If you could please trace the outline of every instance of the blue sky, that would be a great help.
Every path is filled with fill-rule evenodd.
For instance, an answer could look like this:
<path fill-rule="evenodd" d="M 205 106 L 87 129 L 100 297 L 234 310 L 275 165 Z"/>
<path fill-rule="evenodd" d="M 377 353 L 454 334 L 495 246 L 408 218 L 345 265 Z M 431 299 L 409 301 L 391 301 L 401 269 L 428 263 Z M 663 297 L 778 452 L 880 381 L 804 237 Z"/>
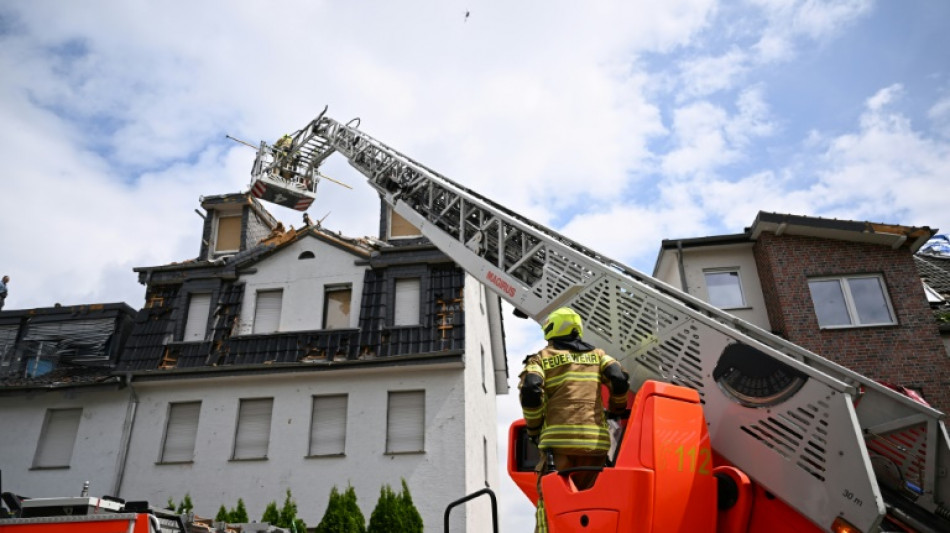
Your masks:
<path fill-rule="evenodd" d="M 704 0 L 571 2 L 415 1 L 411 2 L 83 1 L 12 0 L 0 4 L 0 156 L 3 160 L 0 269 L 12 278 L 7 308 L 122 301 L 139 308 L 145 295 L 131 268 L 195 258 L 200 240 L 199 196 L 246 190 L 254 152 L 225 139 L 225 133 L 256 143 L 298 129 L 329 105 L 329 115 L 343 121 L 359 116 L 365 131 L 454 179 L 605 254 L 650 273 L 661 239 L 736 233 L 752 223 L 758 210 L 950 229 L 950 71 L 947 2 L 844 0 Z M 376 233 L 378 201 L 343 159 L 332 158 L 324 173 L 355 186 L 352 191 L 325 182 L 310 215 L 351 237 Z M 507 321 L 512 384 L 523 354 L 538 347 L 537 330 L 529 322 Z M 531 511 L 509 485 L 502 488 L 503 530 L 527 530 Z M 515 394 L 499 400 L 499 428 L 518 416 Z M 300 214 L 275 207 L 271 211 L 288 224 L 301 226 Z"/>

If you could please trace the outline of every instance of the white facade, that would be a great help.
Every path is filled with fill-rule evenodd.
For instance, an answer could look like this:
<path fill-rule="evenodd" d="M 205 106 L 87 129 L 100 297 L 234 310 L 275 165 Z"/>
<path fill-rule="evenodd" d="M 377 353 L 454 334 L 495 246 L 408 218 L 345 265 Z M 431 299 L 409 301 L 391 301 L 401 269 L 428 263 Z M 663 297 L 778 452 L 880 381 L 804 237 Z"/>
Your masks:
<path fill-rule="evenodd" d="M 323 516 L 331 489 L 354 487 L 367 524 L 384 483 L 398 492 L 405 478 L 428 531 L 441 530 L 446 504 L 485 487 L 498 488 L 496 394 L 507 392 L 507 373 L 497 297 L 487 296 L 484 287 L 466 274 L 463 293 L 465 325 L 464 349 L 440 354 L 377 357 L 368 361 L 297 363 L 139 370 L 115 377 L 124 383 L 49 392 L 17 390 L 0 397 L 0 468 L 3 472 L 3 489 L 33 497 L 78 495 L 84 481 L 91 481 L 91 495 L 107 494 L 163 506 L 170 498 L 177 503 L 188 493 L 199 516 L 213 517 L 221 505 L 232 509 L 241 497 L 252 520 L 259 520 L 269 501 L 281 505 L 289 488 L 298 506 L 298 516 L 314 528 Z M 309 234 L 287 243 L 269 255 L 237 272 L 245 290 L 234 337 L 253 334 L 259 292 L 282 291 L 277 333 L 318 330 L 323 328 L 324 297 L 327 287 L 350 287 L 349 328 L 358 328 L 366 258 Z M 32 469 L 44 421 L 49 409 L 82 408 L 74 447 L 67 466 L 53 469 Z M 391 392 L 424 393 L 422 451 L 387 453 L 388 404 Z M 309 456 L 314 396 L 346 395 L 345 442 L 342 454 Z M 272 399 L 265 458 L 234 459 L 235 441 L 241 400 Z M 200 401 L 192 460 L 162 461 L 171 405 Z M 490 503 L 481 498 L 453 510 L 452 531 L 491 531 Z"/>
<path fill-rule="evenodd" d="M 278 332 L 317 330 L 323 328 L 324 288 L 348 285 L 353 289 L 350 304 L 350 327 L 357 328 L 364 273 L 367 267 L 354 266 L 356 256 L 311 236 L 306 236 L 290 244 L 279 252 L 255 263 L 250 272 L 242 273 L 241 278 L 245 283 L 244 304 L 240 318 L 238 334 L 250 334 L 253 330 L 257 296 L 260 291 L 282 290 L 282 304 Z"/>
<path fill-rule="evenodd" d="M 706 273 L 721 272 L 737 272 L 744 302 L 740 305 L 722 308 L 736 316 L 766 330 L 771 329 L 752 248 L 752 242 L 738 244 L 723 244 L 712 246 L 685 247 L 681 250 L 673 249 L 662 250 L 654 272 L 655 277 L 698 298 L 711 303 Z M 685 286 L 681 273 L 685 273 Z"/>
<path fill-rule="evenodd" d="M 398 491 L 404 478 L 428 530 L 440 529 L 446 504 L 484 486 L 482 447 L 465 446 L 465 442 L 488 440 L 492 453 L 496 440 L 494 422 L 494 386 L 487 381 L 488 395 L 482 389 L 480 368 L 468 360 L 463 364 L 386 366 L 366 368 L 354 366 L 338 370 L 315 370 L 188 379 L 139 381 L 134 384 L 139 401 L 128 461 L 120 496 L 157 502 L 178 501 L 189 491 L 199 514 L 213 514 L 222 504 L 230 508 L 242 497 L 252 518 L 259 519 L 270 500 L 282 504 L 286 489 L 291 489 L 301 516 L 311 527 L 319 524 L 333 485 L 342 491 L 352 484 L 367 522 L 384 483 Z M 387 454 L 386 450 L 387 401 L 389 391 L 425 391 L 424 453 Z M 308 457 L 313 396 L 347 394 L 345 452 L 343 456 Z M 232 460 L 239 401 L 250 398 L 274 398 L 267 459 Z M 178 464 L 159 463 L 170 402 L 201 401 L 193 462 Z M 454 511 L 453 530 L 486 531 L 492 526 L 486 513 Z M 498 486 L 494 454 L 487 481 L 494 487 Z M 483 396 L 483 400 L 465 410 L 466 397 Z"/>
<path fill-rule="evenodd" d="M 99 494 L 113 493 L 120 465 L 121 438 L 126 419 L 129 394 L 114 385 L 103 387 L 90 387 L 43 391 L 25 391 L 0 397 L 0 467 L 3 483 L 2 490 L 33 497 L 79 496 L 85 481 L 90 482 L 91 490 Z M 73 445 L 66 452 L 68 466 L 46 467 L 34 466 L 47 414 L 51 410 L 82 409 Z"/>

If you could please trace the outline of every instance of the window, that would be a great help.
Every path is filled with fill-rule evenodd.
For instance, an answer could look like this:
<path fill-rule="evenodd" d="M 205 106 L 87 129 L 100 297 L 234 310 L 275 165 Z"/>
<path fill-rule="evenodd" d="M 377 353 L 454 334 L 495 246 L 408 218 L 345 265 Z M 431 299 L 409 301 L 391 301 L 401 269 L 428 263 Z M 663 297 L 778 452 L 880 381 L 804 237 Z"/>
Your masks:
<path fill-rule="evenodd" d="M 325 288 L 323 323 L 323 329 L 337 329 L 350 327 L 350 315 L 351 309 L 352 289 L 348 284 L 343 286 L 329 286 Z"/>
<path fill-rule="evenodd" d="M 708 300 L 710 304 L 721 309 L 740 308 L 746 306 L 741 285 L 738 268 L 728 270 L 709 270 L 704 272 L 708 296 Z"/>
<path fill-rule="evenodd" d="M 878 274 L 846 277 L 813 279 L 809 280 L 809 288 L 820 327 L 825 328 L 856 326 L 887 325 L 896 324 L 894 314 L 887 296 L 883 279 Z"/>
<path fill-rule="evenodd" d="M 389 232 L 390 238 L 395 238 L 416 237 L 421 235 L 420 231 L 403 217 L 389 208 L 390 222 L 390 230 Z"/>
<path fill-rule="evenodd" d="M 253 327 L 253 333 L 258 334 L 265 334 L 277 332 L 279 329 L 281 314 L 282 300 L 282 289 L 275 290 L 257 291 L 256 303 Z"/>
<path fill-rule="evenodd" d="M 487 437 L 483 437 L 483 468 L 484 482 L 486 487 L 490 487 L 489 478 L 489 473 L 488 450 L 488 444 Z"/>
<path fill-rule="evenodd" d="M 386 453 L 392 454 L 405 453 L 417 453 L 424 452 L 424 435 L 425 391 L 390 391 L 388 399 L 387 420 L 387 434 Z"/>
<path fill-rule="evenodd" d="M 344 395 L 318 396 L 313 397 L 311 429 L 308 456 L 344 455 L 345 451 L 345 444 L 347 420 L 347 410 L 348 396 Z"/>
<path fill-rule="evenodd" d="M 69 466 L 81 418 L 82 408 L 73 408 L 71 409 L 48 409 L 46 415 L 34 458 L 33 467 L 37 469 L 48 468 L 68 468 Z"/>
<path fill-rule="evenodd" d="M 0 328 L 0 375 L 3 375 L 12 370 L 16 352 L 15 345 L 19 329 L 19 325 L 2 325 Z"/>
<path fill-rule="evenodd" d="M 211 301 L 211 294 L 190 294 L 185 328 L 182 340 L 188 342 L 202 341 L 206 338 L 207 325 L 209 316 Z"/>
<path fill-rule="evenodd" d="M 421 284 L 419 278 L 411 278 L 407 279 L 396 279 L 395 286 L 394 326 L 416 325 L 420 325 L 420 288 Z"/>
<path fill-rule="evenodd" d="M 263 399 L 242 399 L 240 402 L 233 455 L 233 459 L 237 460 L 244 459 L 261 459 L 267 457 L 273 404 L 273 398 L 265 398 Z"/>
<path fill-rule="evenodd" d="M 481 372 L 481 379 L 483 391 L 487 393 L 486 374 L 487 374 L 486 365 L 486 356 L 484 346 L 480 343 L 480 350 Z"/>
<path fill-rule="evenodd" d="M 201 402 L 170 403 L 164 441 L 159 462 L 165 463 L 193 462 L 194 451 L 199 419 Z"/>
<path fill-rule="evenodd" d="M 214 251 L 217 253 L 224 252 L 237 252 L 240 248 L 242 215 L 235 215 L 233 216 L 220 216 L 217 220 L 217 231 Z"/>
<path fill-rule="evenodd" d="M 302 251 L 298 256 L 298 260 L 314 259 L 316 257 L 315 256 L 314 252 L 310 251 Z"/>

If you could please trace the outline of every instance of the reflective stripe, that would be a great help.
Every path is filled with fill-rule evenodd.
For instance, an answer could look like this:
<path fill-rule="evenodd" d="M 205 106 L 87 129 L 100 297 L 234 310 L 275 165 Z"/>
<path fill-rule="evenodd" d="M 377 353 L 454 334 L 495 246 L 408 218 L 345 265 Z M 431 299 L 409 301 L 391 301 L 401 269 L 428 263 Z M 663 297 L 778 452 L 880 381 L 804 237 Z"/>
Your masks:
<path fill-rule="evenodd" d="M 530 363 L 525 366 L 525 371 L 531 373 L 535 373 L 541 375 L 543 378 L 544 372 L 541 366 L 534 363 Z"/>
<path fill-rule="evenodd" d="M 562 384 L 566 381 L 599 382 L 600 380 L 599 373 L 595 371 L 569 371 L 549 379 L 546 383 L 547 387 L 556 387 Z"/>

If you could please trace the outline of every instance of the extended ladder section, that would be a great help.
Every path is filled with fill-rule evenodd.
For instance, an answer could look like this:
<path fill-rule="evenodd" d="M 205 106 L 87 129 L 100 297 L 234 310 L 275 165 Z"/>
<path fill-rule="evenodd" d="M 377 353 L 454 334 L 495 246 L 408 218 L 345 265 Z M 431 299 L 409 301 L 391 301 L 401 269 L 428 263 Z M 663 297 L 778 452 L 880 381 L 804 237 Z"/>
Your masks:
<path fill-rule="evenodd" d="M 950 517 L 950 446 L 941 413 L 569 239 L 506 208 L 441 175 L 349 125 L 342 124 L 321 115 L 294 136 L 301 166 L 314 169 L 335 150 L 363 174 L 389 205 L 469 273 L 526 315 L 538 321 L 559 306 L 573 306 L 585 319 L 585 338 L 618 358 L 629 371 L 634 389 L 649 378 L 695 388 L 700 394 L 715 454 L 745 471 L 757 483 L 828 531 L 839 516 L 865 533 L 879 529 L 886 512 L 913 524 L 915 516 L 937 521 Z"/>

